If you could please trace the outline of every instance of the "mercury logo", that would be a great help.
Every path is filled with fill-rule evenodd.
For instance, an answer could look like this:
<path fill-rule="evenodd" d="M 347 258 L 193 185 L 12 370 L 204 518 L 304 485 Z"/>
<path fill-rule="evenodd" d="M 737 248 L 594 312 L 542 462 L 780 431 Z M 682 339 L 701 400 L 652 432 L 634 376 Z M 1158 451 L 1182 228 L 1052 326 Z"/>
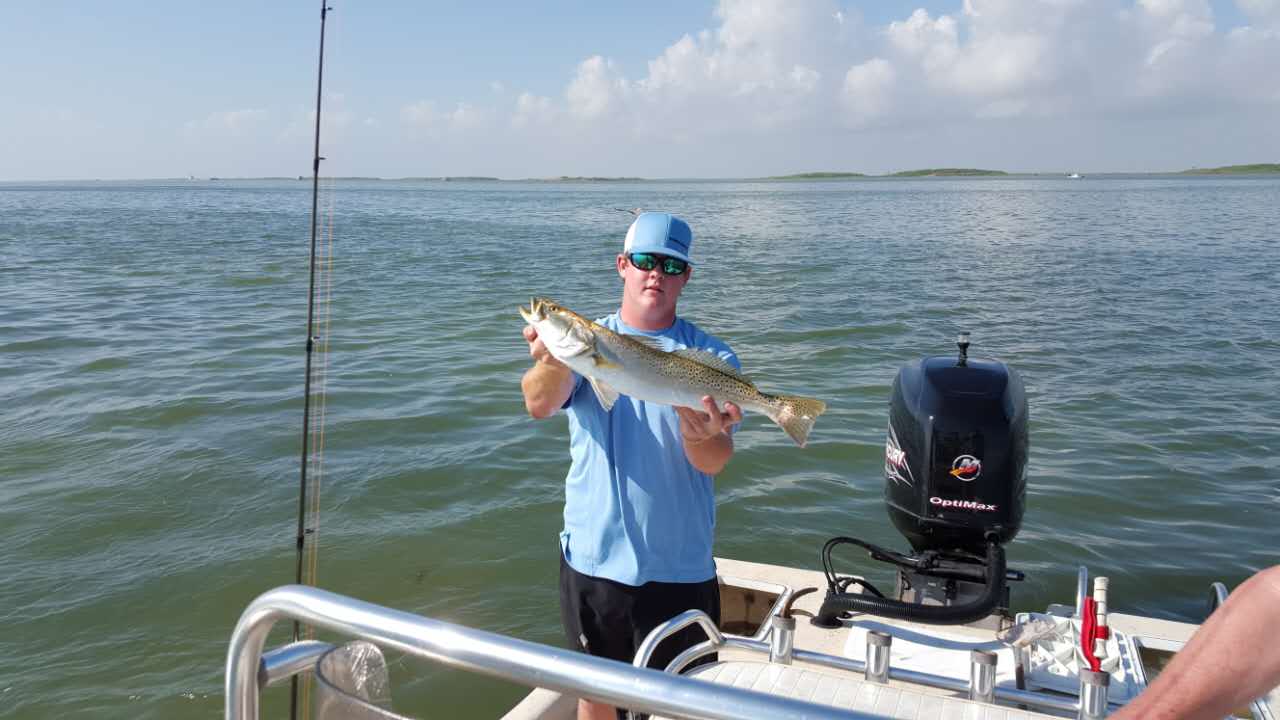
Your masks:
<path fill-rule="evenodd" d="M 972 455 L 960 455 L 953 462 L 950 474 L 960 480 L 966 482 L 970 482 L 978 478 L 981 472 L 981 461 Z"/>
<path fill-rule="evenodd" d="M 929 502 L 933 505 L 941 507 L 988 512 L 994 512 L 998 509 L 996 505 L 973 501 L 946 499 L 935 496 L 930 498 Z"/>

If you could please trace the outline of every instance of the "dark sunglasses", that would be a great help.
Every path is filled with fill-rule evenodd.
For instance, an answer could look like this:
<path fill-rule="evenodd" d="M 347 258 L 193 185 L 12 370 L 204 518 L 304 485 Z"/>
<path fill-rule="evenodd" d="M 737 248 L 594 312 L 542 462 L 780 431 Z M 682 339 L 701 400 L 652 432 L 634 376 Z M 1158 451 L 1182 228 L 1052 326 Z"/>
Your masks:
<path fill-rule="evenodd" d="M 639 270 L 647 272 L 660 267 L 662 273 L 671 276 L 678 276 L 684 274 L 688 267 L 688 263 L 677 258 L 647 253 L 632 253 L 627 256 L 630 263 Z"/>

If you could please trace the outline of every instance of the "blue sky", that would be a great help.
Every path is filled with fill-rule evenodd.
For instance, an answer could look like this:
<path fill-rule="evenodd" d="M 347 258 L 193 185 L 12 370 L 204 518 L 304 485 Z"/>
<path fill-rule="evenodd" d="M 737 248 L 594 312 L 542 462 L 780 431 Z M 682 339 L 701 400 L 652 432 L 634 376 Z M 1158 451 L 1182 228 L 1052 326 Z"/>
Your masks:
<path fill-rule="evenodd" d="M 923 166 L 975 166 L 1034 171 L 1128 171 L 1280 160 L 1280 0 L 963 0 L 928 2 L 781 0 L 496 3 L 334 2 L 327 57 L 324 150 L 332 173 L 391 177 L 482 174 L 516 178 L 573 175 L 736 177 L 818 170 L 881 172 Z M 11 2 L 0 17 L 0 180 L 295 175 L 308 173 L 319 5 L 312 2 Z"/>

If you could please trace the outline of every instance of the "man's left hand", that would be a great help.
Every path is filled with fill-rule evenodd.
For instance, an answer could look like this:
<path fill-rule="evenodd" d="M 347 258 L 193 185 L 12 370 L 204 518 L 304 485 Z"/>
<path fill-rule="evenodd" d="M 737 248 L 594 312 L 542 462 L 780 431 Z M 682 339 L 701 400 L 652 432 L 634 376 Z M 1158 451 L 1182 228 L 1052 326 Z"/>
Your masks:
<path fill-rule="evenodd" d="M 721 412 L 712 396 L 702 396 L 703 411 L 686 407 L 675 407 L 676 411 L 680 418 L 680 431 L 685 442 L 692 445 L 697 445 L 727 432 L 730 427 L 742 421 L 742 410 L 732 402 L 725 402 Z"/>

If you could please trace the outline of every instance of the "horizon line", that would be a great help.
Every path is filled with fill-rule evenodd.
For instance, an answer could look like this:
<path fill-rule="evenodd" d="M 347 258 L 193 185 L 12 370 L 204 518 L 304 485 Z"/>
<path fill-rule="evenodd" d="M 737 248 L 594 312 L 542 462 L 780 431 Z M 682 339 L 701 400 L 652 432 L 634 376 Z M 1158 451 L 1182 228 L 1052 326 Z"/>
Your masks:
<path fill-rule="evenodd" d="M 575 175 L 512 177 L 477 175 L 403 176 L 341 175 L 320 175 L 321 180 L 337 180 L 453 182 L 723 182 L 879 180 L 883 179 L 904 180 L 927 178 L 951 179 L 958 178 L 1042 177 L 1149 175 L 1225 175 L 1280 174 L 1280 163 L 1275 169 L 1247 172 L 1221 172 L 1223 168 L 1242 167 L 1238 165 L 1189 168 L 1180 170 L 1096 171 L 1009 171 L 968 168 L 925 168 L 878 174 L 838 171 L 805 172 L 782 175 L 740 176 L 699 176 L 665 177 Z M 149 182 L 164 181 L 187 182 L 252 181 L 312 181 L 313 176 L 268 175 L 254 176 L 188 176 L 116 177 L 68 177 L 33 179 L 29 178 L 0 179 L 0 183 L 117 182 Z M 974 172 L 930 172 L 948 170 L 970 170 Z M 1243 165 L 1273 165 L 1269 163 L 1252 163 Z"/>

